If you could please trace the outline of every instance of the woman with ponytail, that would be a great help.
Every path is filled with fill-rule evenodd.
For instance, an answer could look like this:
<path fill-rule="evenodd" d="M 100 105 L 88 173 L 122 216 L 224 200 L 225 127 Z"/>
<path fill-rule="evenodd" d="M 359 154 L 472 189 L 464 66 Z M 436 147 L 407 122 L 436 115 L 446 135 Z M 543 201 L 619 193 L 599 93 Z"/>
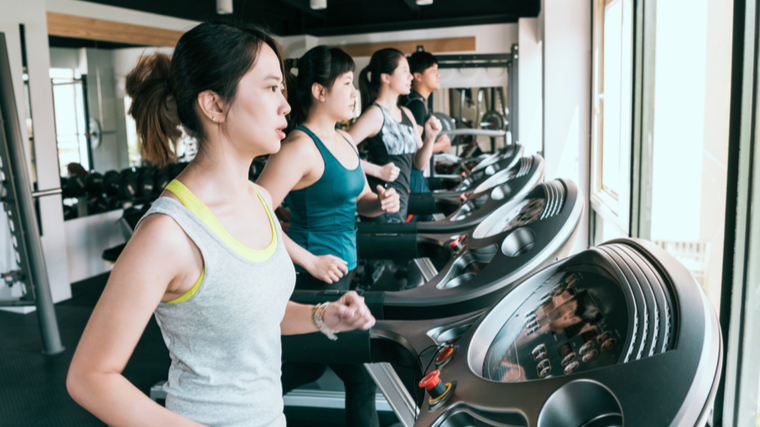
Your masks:
<path fill-rule="evenodd" d="M 374 52 L 369 63 L 360 73 L 359 80 L 363 113 L 349 131 L 353 139 L 360 143 L 365 140 L 369 151 L 368 162 L 363 162 L 371 187 L 375 189 L 379 185 L 386 185 L 396 190 L 400 196 L 400 208 L 398 213 L 381 215 L 379 221 L 402 222 L 406 220 L 411 171 L 413 166 L 420 170 L 424 170 L 429 162 L 436 138 L 441 129 L 440 122 L 432 115 L 424 125 L 425 131 L 425 141 L 416 133 L 416 123 L 414 117 L 408 109 L 397 106 L 399 95 L 410 93 L 412 78 L 408 63 L 403 53 L 393 48 L 387 48 Z M 389 162 L 393 163 L 399 170 L 396 178 L 383 167 Z"/>
<path fill-rule="evenodd" d="M 351 57 L 340 49 L 317 45 L 297 60 L 297 75 L 288 85 L 288 101 L 292 108 L 290 118 L 295 128 L 283 142 L 282 149 L 269 159 L 256 183 L 269 191 L 276 206 L 284 199 L 291 211 L 290 229 L 284 239 L 297 270 L 296 289 L 347 291 L 357 263 L 355 219 L 356 212 L 369 217 L 398 212 L 399 196 L 393 189 L 376 188 L 377 194 L 371 191 L 361 167 L 359 158 L 350 135 L 336 129 L 336 122 L 351 119 L 356 95 L 353 80 L 354 63 Z M 346 386 L 346 419 L 348 427 L 370 427 L 379 426 L 375 405 L 376 385 L 362 365 L 330 365 Z M 282 368 L 283 393 L 318 379 L 327 367 L 323 364 L 286 364 Z"/>
<path fill-rule="evenodd" d="M 180 127 L 199 140 L 198 155 L 157 199 L 141 221 L 115 265 L 75 352 L 66 383 L 72 398 L 108 425 L 239 426 L 285 426 L 280 380 L 281 334 L 299 334 L 320 331 L 331 336 L 338 331 L 370 327 L 374 322 L 360 296 L 350 292 L 335 303 L 315 307 L 288 302 L 296 279 L 267 191 L 248 182 L 248 168 L 254 157 L 277 152 L 290 108 L 282 95 L 282 66 L 278 46 L 272 36 L 257 27 L 202 23 L 181 37 L 171 57 L 159 54 L 143 59 L 127 77 L 127 92 L 133 101 L 129 113 L 136 121 L 143 159 L 160 167 L 174 160 L 172 145 L 181 135 Z M 152 315 L 160 327 L 172 361 L 164 389 L 167 393 L 165 408 L 151 400 L 121 374 Z"/>

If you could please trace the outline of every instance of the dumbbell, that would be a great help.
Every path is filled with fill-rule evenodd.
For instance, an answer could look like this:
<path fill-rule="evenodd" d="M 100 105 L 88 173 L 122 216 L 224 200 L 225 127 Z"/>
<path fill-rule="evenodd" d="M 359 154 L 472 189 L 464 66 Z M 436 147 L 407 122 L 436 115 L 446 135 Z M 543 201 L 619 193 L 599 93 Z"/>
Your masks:
<path fill-rule="evenodd" d="M 116 170 L 112 170 L 105 173 L 103 177 L 103 192 L 108 196 L 116 196 L 118 192 L 119 184 L 119 174 Z"/>
<path fill-rule="evenodd" d="M 108 210 L 108 203 L 102 196 L 98 196 L 98 197 L 88 200 L 88 214 L 95 214 L 105 212 Z"/>
<path fill-rule="evenodd" d="M 64 220 L 68 220 L 77 218 L 78 216 L 78 207 L 77 203 L 74 204 L 70 206 L 64 205 L 63 206 L 63 212 Z"/>
<path fill-rule="evenodd" d="M 67 198 L 74 198 L 84 196 L 86 193 L 86 178 L 79 175 L 74 176 L 70 177 L 66 180 L 65 185 L 62 182 L 62 197 Z"/>
<path fill-rule="evenodd" d="M 133 201 L 137 197 L 138 187 L 138 179 L 136 172 L 131 169 L 125 169 L 119 173 L 118 180 L 118 187 L 117 196 L 120 201 Z"/>
<path fill-rule="evenodd" d="M 103 191 L 103 185 L 104 177 L 100 173 L 94 172 L 86 176 L 85 185 L 86 191 L 89 196 L 98 196 L 102 195 Z"/>
<path fill-rule="evenodd" d="M 154 193 L 157 195 L 163 191 L 170 181 L 168 167 L 163 167 L 165 168 L 155 170 L 154 175 Z"/>
<path fill-rule="evenodd" d="M 153 195 L 155 188 L 155 183 L 154 174 L 151 168 L 146 167 L 141 170 L 138 175 L 137 182 L 137 194 L 141 197 L 149 197 Z"/>

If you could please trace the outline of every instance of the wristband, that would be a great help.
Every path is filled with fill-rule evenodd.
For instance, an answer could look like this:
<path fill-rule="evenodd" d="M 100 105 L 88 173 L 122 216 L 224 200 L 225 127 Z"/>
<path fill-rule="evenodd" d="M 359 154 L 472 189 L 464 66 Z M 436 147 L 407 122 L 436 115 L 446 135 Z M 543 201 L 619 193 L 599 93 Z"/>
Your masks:
<path fill-rule="evenodd" d="M 324 315 L 326 311 L 327 307 L 330 303 L 326 302 L 318 305 L 315 305 L 312 309 L 312 321 L 319 331 L 332 341 L 336 341 L 338 337 L 336 334 L 338 331 L 330 328 L 324 324 Z"/>

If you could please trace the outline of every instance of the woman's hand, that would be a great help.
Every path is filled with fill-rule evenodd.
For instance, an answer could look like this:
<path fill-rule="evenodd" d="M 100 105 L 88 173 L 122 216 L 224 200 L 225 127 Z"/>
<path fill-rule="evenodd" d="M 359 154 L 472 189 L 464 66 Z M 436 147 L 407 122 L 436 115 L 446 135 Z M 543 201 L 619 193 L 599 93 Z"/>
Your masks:
<path fill-rule="evenodd" d="M 377 193 L 381 208 L 383 212 L 390 213 L 394 213 L 398 212 L 400 207 L 399 194 L 392 188 L 386 189 L 379 185 L 376 187 L 379 193 Z"/>
<path fill-rule="evenodd" d="M 428 119 L 425 124 L 425 137 L 426 141 L 436 142 L 435 141 L 442 128 L 440 121 L 432 114 Z"/>
<path fill-rule="evenodd" d="M 331 283 L 339 281 L 344 275 L 348 273 L 347 262 L 339 258 L 332 255 L 323 255 L 321 256 L 314 256 L 309 265 L 304 267 L 310 275 L 327 283 Z"/>
<path fill-rule="evenodd" d="M 394 163 L 390 162 L 380 167 L 380 174 L 379 178 L 387 182 L 391 182 L 395 181 L 399 174 L 400 170 Z"/>
<path fill-rule="evenodd" d="M 348 331 L 356 329 L 367 330 L 371 328 L 375 323 L 375 319 L 364 302 L 364 298 L 360 296 L 354 291 L 349 291 L 336 301 L 329 304 L 325 310 L 324 319 L 325 326 L 337 331 Z"/>

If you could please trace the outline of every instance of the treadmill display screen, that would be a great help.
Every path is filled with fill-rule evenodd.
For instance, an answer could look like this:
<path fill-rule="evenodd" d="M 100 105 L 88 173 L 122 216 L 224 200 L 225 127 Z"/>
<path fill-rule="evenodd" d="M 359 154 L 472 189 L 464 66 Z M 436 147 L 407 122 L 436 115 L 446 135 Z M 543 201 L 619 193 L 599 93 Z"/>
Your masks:
<path fill-rule="evenodd" d="M 502 382 L 519 382 L 571 374 L 617 363 L 621 358 L 628 326 L 628 318 L 625 299 L 621 288 L 607 273 L 585 269 L 588 271 L 558 272 L 542 284 L 510 317 L 498 333 L 485 356 L 483 374 L 485 378 Z"/>

